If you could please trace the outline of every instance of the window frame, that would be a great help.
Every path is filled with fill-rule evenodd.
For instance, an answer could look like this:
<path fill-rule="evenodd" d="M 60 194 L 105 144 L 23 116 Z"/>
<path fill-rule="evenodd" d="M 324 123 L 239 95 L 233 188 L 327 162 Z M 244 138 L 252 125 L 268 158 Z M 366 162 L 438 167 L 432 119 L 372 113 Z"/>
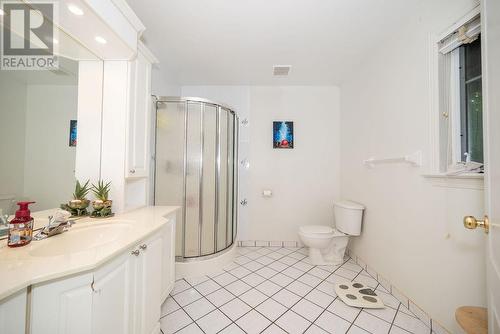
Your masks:
<path fill-rule="evenodd" d="M 483 174 L 476 171 L 472 171 L 458 174 L 453 172 L 447 166 L 443 166 L 443 155 L 447 154 L 442 136 L 442 115 L 440 105 L 440 79 L 439 75 L 440 67 L 440 57 L 441 55 L 439 46 L 440 42 L 452 34 L 465 24 L 480 16 L 480 6 L 478 5 L 466 13 L 445 31 L 439 34 L 435 33 L 430 33 L 428 38 L 429 44 L 428 52 L 429 74 L 429 124 L 430 128 L 428 145 L 429 145 L 428 165 L 422 176 L 431 178 L 460 179 L 483 180 Z M 462 153 L 460 149 L 457 154 L 453 156 L 453 160 L 457 161 L 457 165 L 462 161 L 456 158 Z M 456 151 L 457 143 L 460 148 L 461 143 L 452 142 L 454 146 L 452 151 Z M 460 104 L 460 100 L 454 102 L 457 109 L 456 103 Z M 460 131 L 460 124 L 458 124 L 458 131 Z M 457 128 L 456 123 L 452 127 Z M 460 89 L 459 86 L 454 89 Z M 458 108 L 459 113 L 461 108 Z"/>

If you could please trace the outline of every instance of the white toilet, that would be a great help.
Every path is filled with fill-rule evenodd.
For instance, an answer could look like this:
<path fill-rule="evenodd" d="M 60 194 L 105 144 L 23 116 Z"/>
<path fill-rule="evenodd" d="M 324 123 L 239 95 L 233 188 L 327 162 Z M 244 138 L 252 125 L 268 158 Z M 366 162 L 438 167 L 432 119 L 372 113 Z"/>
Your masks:
<path fill-rule="evenodd" d="M 312 265 L 336 265 L 342 263 L 347 245 L 349 236 L 359 236 L 361 232 L 361 228 L 364 206 L 358 203 L 349 201 L 334 202 L 335 227 L 316 225 L 301 226 L 299 229 L 299 236 L 303 244 L 309 248 L 309 257 Z"/>

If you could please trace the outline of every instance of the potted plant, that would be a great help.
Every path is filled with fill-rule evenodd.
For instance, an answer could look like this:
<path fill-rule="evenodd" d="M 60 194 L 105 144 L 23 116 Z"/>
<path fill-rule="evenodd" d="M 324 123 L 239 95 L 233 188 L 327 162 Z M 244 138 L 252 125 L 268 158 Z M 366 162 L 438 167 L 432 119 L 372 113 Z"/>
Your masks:
<path fill-rule="evenodd" d="M 70 211 L 73 216 L 81 216 L 88 215 L 87 208 L 91 202 L 86 198 L 90 190 L 89 183 L 89 179 L 82 185 L 77 179 L 76 183 L 75 188 L 73 195 L 73 199 L 66 204 L 61 206 L 61 208 Z"/>
<path fill-rule="evenodd" d="M 91 189 L 93 193 L 96 198 L 92 203 L 92 205 L 94 210 L 91 216 L 100 217 L 107 217 L 112 215 L 111 207 L 113 202 L 109 198 L 109 194 L 110 190 L 111 182 L 106 183 L 102 180 L 97 181 L 97 185 L 93 184 Z"/>

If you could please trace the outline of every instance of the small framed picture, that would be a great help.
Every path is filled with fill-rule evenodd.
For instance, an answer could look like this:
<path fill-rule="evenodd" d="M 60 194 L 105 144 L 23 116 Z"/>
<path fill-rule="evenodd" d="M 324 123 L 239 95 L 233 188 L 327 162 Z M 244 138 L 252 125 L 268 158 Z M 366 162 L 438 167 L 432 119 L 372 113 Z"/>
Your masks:
<path fill-rule="evenodd" d="M 76 147 L 77 145 L 77 120 L 70 120 L 69 140 L 69 146 L 72 147 Z"/>
<path fill-rule="evenodd" d="M 273 149 L 294 149 L 294 126 L 292 121 L 273 121 Z"/>

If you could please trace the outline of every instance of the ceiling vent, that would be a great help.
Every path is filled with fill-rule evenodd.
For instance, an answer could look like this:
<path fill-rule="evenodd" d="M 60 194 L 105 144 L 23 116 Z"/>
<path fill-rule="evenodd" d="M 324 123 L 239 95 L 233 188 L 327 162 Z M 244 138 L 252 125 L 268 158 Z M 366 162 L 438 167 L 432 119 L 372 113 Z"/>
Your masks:
<path fill-rule="evenodd" d="M 291 65 L 277 65 L 273 66 L 273 75 L 276 76 L 286 76 L 288 75 L 291 68 Z"/>

